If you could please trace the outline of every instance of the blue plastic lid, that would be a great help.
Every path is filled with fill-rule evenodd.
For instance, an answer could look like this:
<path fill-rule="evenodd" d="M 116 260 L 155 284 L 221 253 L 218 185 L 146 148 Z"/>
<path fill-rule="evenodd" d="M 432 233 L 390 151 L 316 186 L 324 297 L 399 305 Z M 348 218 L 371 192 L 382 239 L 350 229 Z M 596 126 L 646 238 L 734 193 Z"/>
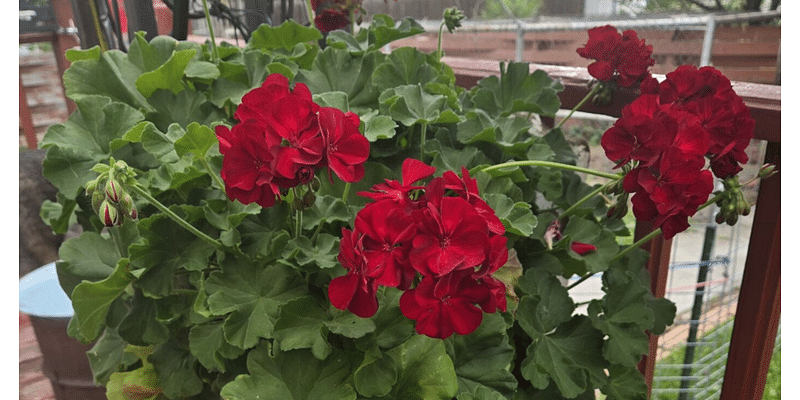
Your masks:
<path fill-rule="evenodd" d="M 19 299 L 20 311 L 28 315 L 47 318 L 68 318 L 73 316 L 74 312 L 69 298 L 60 285 L 57 276 L 55 262 L 53 262 L 37 269 L 29 273 L 20 279 L 19 288 Z"/>

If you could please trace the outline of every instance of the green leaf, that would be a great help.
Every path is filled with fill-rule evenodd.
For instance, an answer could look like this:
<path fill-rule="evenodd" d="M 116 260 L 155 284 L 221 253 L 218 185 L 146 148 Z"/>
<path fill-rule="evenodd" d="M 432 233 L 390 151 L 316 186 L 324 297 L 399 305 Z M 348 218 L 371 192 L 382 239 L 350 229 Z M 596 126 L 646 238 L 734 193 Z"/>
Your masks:
<path fill-rule="evenodd" d="M 83 60 L 98 60 L 101 54 L 100 46 L 95 46 L 88 49 L 66 49 L 65 56 L 70 63 L 72 63 Z"/>
<path fill-rule="evenodd" d="M 563 84 L 551 78 L 543 70 L 537 70 L 532 73 L 529 72 L 529 63 L 511 62 L 507 65 L 500 63 L 500 77 L 492 76 L 485 78 L 479 82 L 477 86 L 470 90 L 467 96 L 472 106 L 483 110 L 493 116 L 506 116 L 518 112 L 530 112 L 547 116 L 553 116 L 559 110 L 560 102 L 557 93 L 563 89 Z"/>
<path fill-rule="evenodd" d="M 117 247 L 112 241 L 103 237 L 99 233 L 88 231 L 77 237 L 66 240 L 59 249 L 59 257 L 61 261 L 56 263 L 57 272 L 61 286 L 67 294 L 71 295 L 75 287 L 83 281 L 95 282 L 105 279 L 115 271 L 121 256 Z"/>
<path fill-rule="evenodd" d="M 574 273 L 578 275 L 584 275 L 588 272 L 593 273 L 601 272 L 609 269 L 609 260 L 618 253 L 619 247 L 616 241 L 616 235 L 612 232 L 592 221 L 582 218 L 573 217 L 569 221 L 563 231 L 564 239 L 571 239 L 571 241 L 592 244 L 598 248 L 594 251 L 580 256 L 570 250 L 566 250 L 568 257 L 562 257 L 562 264 L 564 265 L 565 275 L 570 275 Z"/>
<path fill-rule="evenodd" d="M 424 53 L 412 47 L 401 47 L 392 51 L 382 64 L 377 66 L 372 77 L 372 84 L 381 92 L 385 90 L 407 85 L 423 85 L 429 82 L 435 81 L 438 76 L 438 70 L 432 65 L 428 63 L 428 56 Z"/>
<path fill-rule="evenodd" d="M 292 20 L 287 20 L 277 27 L 273 27 L 266 24 L 261 24 L 252 34 L 244 50 L 252 49 L 267 50 L 280 49 L 291 50 L 298 44 L 310 42 L 315 42 L 323 37 L 319 30 L 313 27 L 305 27 Z"/>
<path fill-rule="evenodd" d="M 507 233 L 509 233 L 524 237 L 529 237 L 532 233 L 537 224 L 537 220 L 530 209 L 530 204 L 523 202 L 515 202 L 505 195 L 500 193 L 484 193 L 483 198 L 494 211 L 506 229 Z"/>
<path fill-rule="evenodd" d="M 185 134 L 174 142 L 174 147 L 177 154 L 180 157 L 187 153 L 192 153 L 195 160 L 204 159 L 211 147 L 218 144 L 218 140 L 214 132 L 207 126 L 193 122 L 187 126 Z"/>
<path fill-rule="evenodd" d="M 601 388 L 602 392 L 607 395 L 607 398 L 615 400 L 643 400 L 647 399 L 648 389 L 643 376 L 636 368 L 627 368 L 617 365 L 611 365 L 608 369 L 610 378 L 608 384 Z"/>
<path fill-rule="evenodd" d="M 78 203 L 74 200 L 68 199 L 60 192 L 56 194 L 60 202 L 53 202 L 47 199 L 42 203 L 39 215 L 45 223 L 51 227 L 54 233 L 59 234 L 65 234 L 77 221 L 75 210 Z"/>
<path fill-rule="evenodd" d="M 169 329 L 158 320 L 159 312 L 159 305 L 157 301 L 143 296 L 139 290 L 134 297 L 130 310 L 120 323 L 117 330 L 121 337 L 128 342 L 135 345 L 142 346 L 165 343 L 169 340 Z"/>
<path fill-rule="evenodd" d="M 445 340 L 446 347 L 453 361 L 458 380 L 459 393 L 472 393 L 480 389 L 490 389 L 506 396 L 512 396 L 517 386 L 517 382 L 510 370 L 512 361 L 514 357 L 514 349 L 509 343 L 509 339 L 506 333 L 506 325 L 501 314 L 485 314 L 481 324 L 473 333 L 464 336 L 455 335 Z"/>
<path fill-rule="evenodd" d="M 99 162 L 107 162 L 112 153 L 109 143 L 116 138 L 120 138 L 144 118 L 141 113 L 127 105 L 111 101 L 108 97 L 96 96 L 85 96 L 75 101 L 77 109 L 65 123 L 51 126 L 42 140 L 40 147 L 48 149 L 48 153 L 43 163 L 43 175 L 49 180 L 68 198 L 72 198 L 84 184 L 97 175 L 90 169 Z"/>
<path fill-rule="evenodd" d="M 163 390 L 163 394 L 169 398 L 182 398 L 199 394 L 203 388 L 203 383 L 195 371 L 195 365 L 197 360 L 184 348 L 177 343 L 170 341 L 156 348 L 154 352 L 147 358 L 152 362 L 158 377 L 158 381 Z"/>
<path fill-rule="evenodd" d="M 561 324 L 567 322 L 571 317 L 575 308 L 573 301 L 566 289 L 556 277 L 542 270 L 534 268 L 528 270 L 518 281 L 519 288 L 526 294 L 521 299 L 516 313 L 518 322 L 528 335 L 535 338 L 550 332 Z"/>
<path fill-rule="evenodd" d="M 350 222 L 354 217 L 347 205 L 340 199 L 329 195 L 322 195 L 316 197 L 314 206 L 304 211 L 303 220 L 303 229 L 310 230 L 315 228 L 320 224 L 328 223 L 336 221 L 343 222 Z"/>
<path fill-rule="evenodd" d="M 212 81 L 220 77 L 220 72 L 218 67 L 214 64 L 210 62 L 204 61 L 193 60 L 188 63 L 184 72 L 186 77 L 196 79 L 203 81 Z"/>
<path fill-rule="evenodd" d="M 189 349 L 192 355 L 196 357 L 201 364 L 210 371 L 225 372 L 225 359 L 236 358 L 245 352 L 243 350 L 229 344 L 224 338 L 223 321 L 210 321 L 205 323 L 193 325 L 189 333 Z"/>
<path fill-rule="evenodd" d="M 331 311 L 334 315 L 333 319 L 325 322 L 325 325 L 331 333 L 332 333 L 355 339 L 360 338 L 376 330 L 376 324 L 372 319 L 359 317 L 352 313 L 336 310 L 331 306 Z"/>
<path fill-rule="evenodd" d="M 223 398 L 231 400 L 249 400 L 260 394 L 268 394 L 270 398 L 290 400 L 314 400 L 318 399 L 335 400 L 353 400 L 357 398 L 356 393 L 349 381 L 351 365 L 347 356 L 335 350 L 325 361 L 320 361 L 307 350 L 298 350 L 283 352 L 276 348 L 270 349 L 266 342 L 262 342 L 257 348 L 249 352 L 247 359 L 248 375 L 240 375 L 234 380 L 223 387 L 220 394 Z"/>
<path fill-rule="evenodd" d="M 343 92 L 336 91 L 332 91 L 313 95 L 313 101 L 322 107 L 331 107 L 336 108 L 344 112 L 350 111 L 349 101 L 347 93 Z"/>
<path fill-rule="evenodd" d="M 379 110 L 372 110 L 361 116 L 364 126 L 364 135 L 370 142 L 374 142 L 379 139 L 389 139 L 395 136 L 396 130 L 398 126 L 392 118 L 388 116 L 379 114 Z"/>
<path fill-rule="evenodd" d="M 164 35 L 156 36 L 148 43 L 145 32 L 140 31 L 135 33 L 127 53 L 129 61 L 145 72 L 153 71 L 166 62 L 172 55 L 176 49 L 178 41 L 171 37 Z"/>
<path fill-rule="evenodd" d="M 333 350 L 327 340 L 327 331 L 324 329 L 329 318 L 328 314 L 321 308 L 319 302 L 311 296 L 306 296 L 288 302 L 281 306 L 279 316 L 274 326 L 274 336 L 281 350 L 285 351 L 299 349 L 310 349 L 315 358 L 324 361 Z"/>
<path fill-rule="evenodd" d="M 424 148 L 426 155 L 434 157 L 431 164 L 441 171 L 461 171 L 462 166 L 469 169 L 477 165 L 484 165 L 489 164 L 489 161 L 483 152 L 474 147 L 469 147 L 459 150 L 443 145 L 438 139 L 431 139 L 426 141 Z"/>
<path fill-rule="evenodd" d="M 342 92 L 347 94 L 349 107 L 355 111 L 365 107 L 372 109 L 377 108 L 377 101 L 379 93 L 371 84 L 371 77 L 378 63 L 383 55 L 376 52 L 368 53 L 362 56 L 355 56 L 346 51 L 338 50 L 332 47 L 328 47 L 317 55 L 310 69 L 302 69 L 298 71 L 294 81 L 306 84 L 311 92 L 318 95 L 327 92 Z"/>
<path fill-rule="evenodd" d="M 129 353 L 125 353 L 124 350 L 127 344 L 114 329 L 106 328 L 104 332 L 92 347 L 86 354 L 94 377 L 95 382 L 104 386 L 107 385 L 112 374 L 116 372 L 121 372 L 121 368 L 126 364 L 130 365 L 137 359 Z"/>
<path fill-rule="evenodd" d="M 516 116 L 492 118 L 489 114 L 479 108 L 467 113 L 464 121 L 458 124 L 457 140 L 467 145 L 479 142 L 487 142 L 498 146 L 508 155 L 520 158 L 525 158 L 529 147 L 533 144 L 532 137 L 529 133 L 532 124 L 528 119 Z"/>
<path fill-rule="evenodd" d="M 141 219 L 138 225 L 143 241 L 129 247 L 131 263 L 136 267 L 145 269 L 138 282 L 143 291 L 150 297 L 158 298 L 168 296 L 172 289 L 172 277 L 178 269 L 198 271 L 207 268 L 209 263 L 208 259 L 213 253 L 215 249 L 210 244 L 195 236 L 163 214 L 157 214 L 145 219 Z M 175 243 L 181 243 L 180 248 L 176 248 Z"/>
<path fill-rule="evenodd" d="M 377 14 L 372 16 L 372 23 L 365 29 L 359 29 L 357 37 L 353 37 L 351 33 L 341 30 L 337 30 L 329 33 L 327 37 L 327 43 L 330 47 L 334 47 L 340 49 L 345 49 L 354 54 L 361 54 L 380 49 L 391 42 L 425 32 L 424 28 L 412 18 L 403 18 L 398 25 L 391 16 L 383 14 Z"/>
<path fill-rule="evenodd" d="M 461 120 L 447 104 L 447 98 L 442 95 L 431 95 L 424 91 L 419 84 L 400 86 L 388 89 L 382 92 L 379 98 L 381 113 L 387 115 L 406 126 L 410 126 L 416 124 L 457 123 Z"/>
<path fill-rule="evenodd" d="M 112 302 L 120 296 L 134 279 L 129 270 L 129 263 L 127 259 L 120 259 L 113 273 L 106 279 L 95 282 L 83 282 L 77 285 L 72 293 L 72 303 L 79 330 L 84 338 L 91 341 L 95 340 L 103 330 L 107 314 Z"/>
<path fill-rule="evenodd" d="M 307 236 L 300 236 L 289 241 L 284 251 L 284 261 L 293 257 L 301 270 L 309 272 L 316 272 L 322 269 L 327 269 L 332 268 L 338 265 L 337 257 L 339 252 L 339 239 L 329 234 L 323 233 L 318 236 L 314 245 Z"/>
<path fill-rule="evenodd" d="M 359 394 L 366 397 L 381 396 L 387 396 L 391 391 L 393 385 L 397 382 L 398 376 L 398 368 L 394 361 L 391 357 L 382 355 L 378 356 L 367 353 L 364 358 L 361 364 L 356 370 L 353 375 L 355 387 Z"/>
<path fill-rule="evenodd" d="M 450 400 L 455 396 L 458 390 L 458 383 L 452 360 L 446 353 L 444 343 L 440 340 L 421 335 L 415 335 L 400 345 L 386 352 L 389 356 L 393 358 L 398 367 L 399 375 L 396 383 L 392 390 L 392 399 L 420 399 L 433 400 L 437 399 Z"/>
<path fill-rule="evenodd" d="M 206 282 L 209 308 L 213 315 L 227 315 L 224 326 L 225 337 L 228 342 L 243 349 L 254 347 L 260 338 L 273 338 L 273 327 L 279 315 L 279 307 L 287 302 L 305 295 L 307 291 L 306 281 L 289 267 L 281 265 L 271 265 L 264 267 L 258 267 L 239 260 L 225 261 L 222 271 L 214 271 Z"/>
<path fill-rule="evenodd" d="M 200 125 L 213 126 L 226 119 L 227 115 L 206 98 L 202 92 L 187 90 L 183 90 L 176 94 L 168 90 L 158 90 L 146 100 L 156 109 L 146 114 L 148 120 L 153 122 L 159 130 L 166 131 L 170 125 L 174 123 L 179 125 L 185 129 L 192 123 L 199 123 Z"/>
<path fill-rule="evenodd" d="M 588 318 L 584 316 L 577 315 L 565 323 L 558 326 L 555 331 L 549 334 L 542 332 L 536 333 L 533 343 L 527 349 L 526 357 L 522 363 L 521 370 L 523 377 L 531 381 L 536 388 L 542 389 L 548 386 L 551 380 L 555 383 L 563 396 L 567 398 L 573 398 L 590 389 L 605 384 L 606 378 L 604 370 L 608 365 L 601 355 L 601 351 L 603 343 L 603 333 L 593 328 Z"/>
<path fill-rule="evenodd" d="M 157 89 L 166 89 L 171 91 L 176 94 L 185 88 L 181 83 L 186 67 L 194 56 L 196 51 L 192 49 L 175 51 L 167 62 L 163 64 L 154 70 L 143 74 L 138 77 L 136 81 L 136 88 L 146 97 L 150 97 Z"/>
<path fill-rule="evenodd" d="M 135 81 L 145 70 L 130 61 L 127 54 L 117 50 L 111 50 L 101 53 L 99 59 L 86 59 L 73 62 L 64 73 L 63 79 L 66 96 L 75 101 L 87 96 L 100 95 L 108 97 L 112 100 L 126 104 L 137 109 L 144 109 L 148 111 L 153 110 L 145 98 L 136 87 Z"/>

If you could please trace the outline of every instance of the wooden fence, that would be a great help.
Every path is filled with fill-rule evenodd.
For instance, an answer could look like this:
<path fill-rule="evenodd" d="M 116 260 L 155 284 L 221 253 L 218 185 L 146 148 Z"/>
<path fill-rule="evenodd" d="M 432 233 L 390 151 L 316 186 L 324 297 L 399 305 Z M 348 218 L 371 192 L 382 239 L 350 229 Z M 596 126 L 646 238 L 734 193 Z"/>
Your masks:
<path fill-rule="evenodd" d="M 718 26 L 715 31 L 710 64 L 720 70 L 733 81 L 771 84 L 775 82 L 779 64 L 781 26 Z M 705 30 L 689 29 L 668 30 L 660 29 L 636 29 L 637 35 L 653 48 L 653 57 L 657 62 L 651 70 L 656 74 L 665 74 L 680 65 L 700 65 Z M 590 61 L 582 58 L 576 53 L 576 49 L 583 46 L 588 38 L 586 30 L 576 31 L 547 31 L 527 32 L 524 37 L 523 61 L 544 65 L 587 67 Z M 455 34 L 444 34 L 443 49 L 447 56 L 485 60 L 515 60 L 516 32 L 461 32 L 457 30 Z M 435 31 L 394 42 L 392 46 L 412 46 L 426 52 L 436 51 L 437 42 Z"/>

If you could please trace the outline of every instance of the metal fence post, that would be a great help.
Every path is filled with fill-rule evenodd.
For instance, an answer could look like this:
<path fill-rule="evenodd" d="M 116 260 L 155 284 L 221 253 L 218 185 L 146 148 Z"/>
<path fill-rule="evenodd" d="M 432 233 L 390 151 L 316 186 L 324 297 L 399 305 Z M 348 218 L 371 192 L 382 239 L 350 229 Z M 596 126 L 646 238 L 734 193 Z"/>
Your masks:
<path fill-rule="evenodd" d="M 713 14 L 708 16 L 701 55 L 700 60 L 700 67 L 706 66 L 710 66 L 711 64 L 712 51 L 715 33 L 716 23 L 716 19 Z"/>

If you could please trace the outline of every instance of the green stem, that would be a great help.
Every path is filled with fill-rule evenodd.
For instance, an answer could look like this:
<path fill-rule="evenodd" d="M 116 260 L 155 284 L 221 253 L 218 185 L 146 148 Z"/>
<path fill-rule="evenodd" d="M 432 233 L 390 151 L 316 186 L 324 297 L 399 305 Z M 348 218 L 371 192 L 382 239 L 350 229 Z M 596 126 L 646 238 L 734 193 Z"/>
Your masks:
<path fill-rule="evenodd" d="M 427 131 L 427 124 L 423 123 L 421 127 L 421 132 L 420 153 L 420 161 L 425 161 L 425 153 L 424 149 L 426 141 Z"/>
<path fill-rule="evenodd" d="M 345 204 L 347 204 L 347 200 L 349 196 L 349 192 L 351 187 L 351 183 L 346 181 L 345 188 L 343 189 L 342 200 Z"/>
<path fill-rule="evenodd" d="M 597 188 L 572 205 L 560 215 L 561 217 L 569 215 L 580 207 L 584 203 L 603 191 L 608 187 L 616 183 L 616 181 L 613 181 Z"/>
<path fill-rule="evenodd" d="M 212 52 L 212 60 L 215 64 L 219 61 L 219 56 L 215 39 L 215 37 L 209 11 L 207 4 L 207 0 L 202 0 L 205 16 L 206 21 L 208 28 L 210 37 Z"/>
<path fill-rule="evenodd" d="M 622 178 L 622 175 L 616 174 L 606 173 L 590 169 L 575 166 L 561 163 L 537 160 L 527 160 L 523 161 L 513 161 L 495 165 L 484 168 L 482 171 L 486 172 L 498 169 L 517 166 L 540 166 L 556 168 L 573 171 L 575 172 L 586 173 L 592 175 L 609 179 L 617 180 Z"/>
<path fill-rule="evenodd" d="M 611 258 L 609 260 L 609 264 L 620 259 L 635 249 L 640 247 L 657 236 L 662 233 L 662 229 L 658 228 L 648 234 L 633 244 L 627 247 Z M 705 202 L 704 204 L 698 207 L 698 211 L 699 211 L 717 202 L 722 197 L 724 192 L 721 192 Z M 574 283 L 567 286 L 567 290 L 571 289 L 581 283 L 590 278 L 593 274 L 589 274 L 584 276 Z"/>
<path fill-rule="evenodd" d="M 439 61 L 443 57 L 442 46 L 443 30 L 445 26 L 445 21 L 442 21 L 442 22 L 439 28 L 438 37 L 437 58 Z"/>
<path fill-rule="evenodd" d="M 316 245 L 316 239 L 320 233 L 324 224 L 327 222 L 325 218 L 323 218 L 319 223 L 314 233 L 310 239 L 311 242 L 315 245 Z"/>
<path fill-rule="evenodd" d="M 212 170 L 212 169 L 206 158 L 202 158 L 201 160 L 205 168 L 209 174 L 219 187 L 223 190 L 225 190 L 225 185 L 220 176 Z"/>
<path fill-rule="evenodd" d="M 311 0 L 306 0 L 306 7 L 307 15 L 309 22 L 310 26 L 315 26 L 314 19 L 314 11 L 312 8 Z"/>
<path fill-rule="evenodd" d="M 561 120 L 557 126 L 553 129 L 559 129 L 574 113 L 578 109 L 584 105 L 599 89 L 602 85 L 599 83 L 594 85 L 584 98 L 573 108 L 565 118 Z"/>
<path fill-rule="evenodd" d="M 193 226 L 183 219 L 153 197 L 145 190 L 137 185 L 130 185 L 129 188 L 138 195 L 145 199 L 178 224 L 199 238 L 213 246 L 217 249 L 223 251 L 227 250 L 223 244 L 217 240 L 210 237 Z"/>
<path fill-rule="evenodd" d="M 303 215 L 302 210 L 296 210 L 295 213 L 296 227 L 295 234 L 295 238 L 299 237 L 301 235 L 302 229 L 302 225 Z"/>
<path fill-rule="evenodd" d="M 128 256 L 127 247 L 123 245 L 122 240 L 119 233 L 119 226 L 114 226 L 110 227 L 108 231 L 120 253 L 123 258 L 127 258 Z"/>

